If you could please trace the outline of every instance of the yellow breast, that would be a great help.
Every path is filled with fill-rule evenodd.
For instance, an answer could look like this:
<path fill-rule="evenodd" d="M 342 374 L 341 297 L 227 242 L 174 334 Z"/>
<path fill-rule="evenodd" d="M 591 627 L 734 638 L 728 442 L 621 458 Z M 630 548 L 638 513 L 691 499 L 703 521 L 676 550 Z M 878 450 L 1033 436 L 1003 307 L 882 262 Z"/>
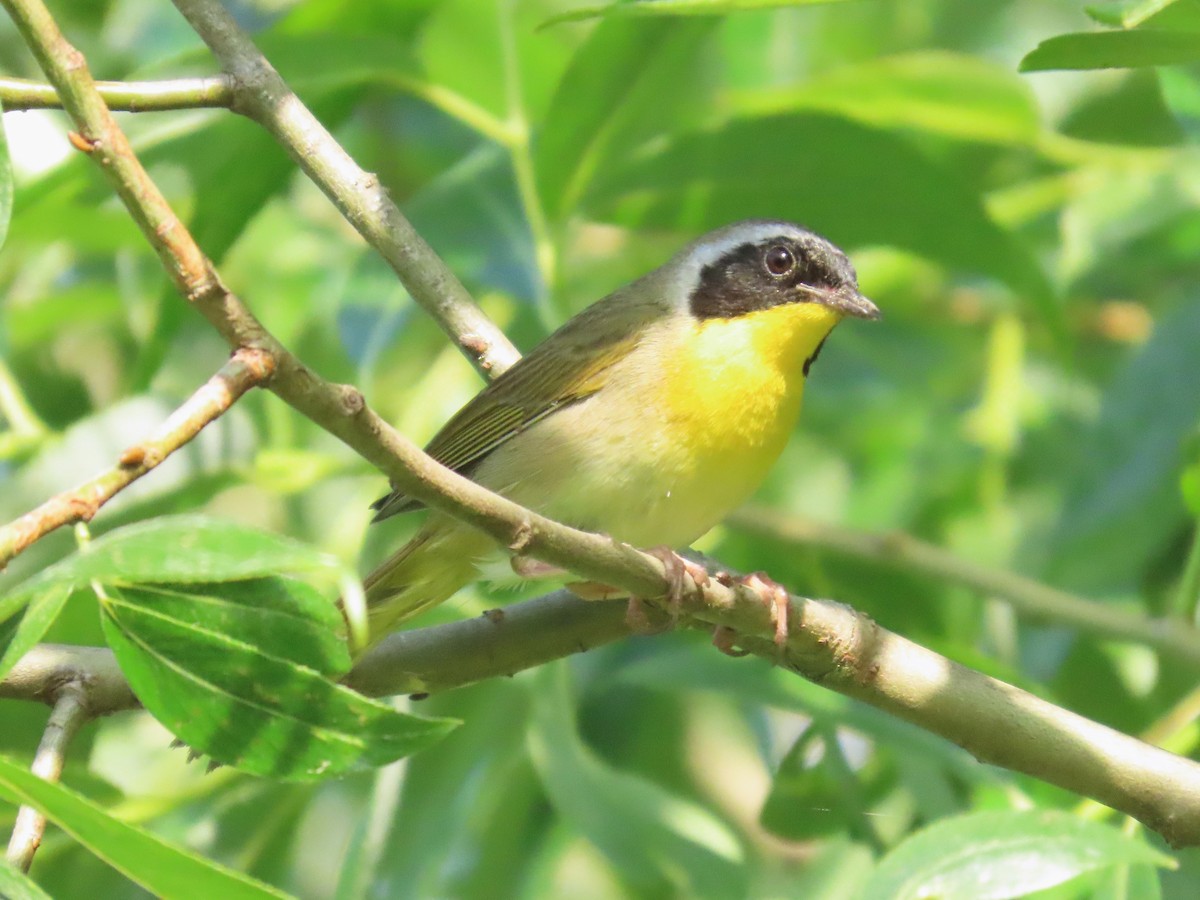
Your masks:
<path fill-rule="evenodd" d="M 684 546 L 702 535 L 757 488 L 783 448 L 798 417 L 804 382 L 804 365 L 839 318 L 819 304 L 797 304 L 765 310 L 734 319 L 669 321 L 624 362 L 623 371 L 592 399 L 565 409 L 502 446 L 479 473 L 480 481 L 549 516 L 641 546 Z"/>
<path fill-rule="evenodd" d="M 669 354 L 659 400 L 667 425 L 656 461 L 660 483 L 669 486 L 648 509 L 643 510 L 644 519 L 627 525 L 632 535 L 647 539 L 651 532 L 666 534 L 666 543 L 687 543 L 700 536 L 755 491 L 779 456 L 797 422 L 803 394 L 805 364 L 840 318 L 822 305 L 804 303 L 772 308 L 734 319 L 715 319 L 687 324 L 690 331 L 682 335 Z"/>

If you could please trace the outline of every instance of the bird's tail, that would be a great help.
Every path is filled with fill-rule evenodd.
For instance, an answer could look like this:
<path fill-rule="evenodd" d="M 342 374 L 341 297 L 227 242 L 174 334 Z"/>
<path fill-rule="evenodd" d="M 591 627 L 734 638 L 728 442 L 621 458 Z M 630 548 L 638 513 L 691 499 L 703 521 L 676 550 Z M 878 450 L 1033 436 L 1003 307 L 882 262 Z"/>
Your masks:
<path fill-rule="evenodd" d="M 405 621 L 444 601 L 476 576 L 478 559 L 486 549 L 486 539 L 470 529 L 443 525 L 431 521 L 414 537 L 364 579 L 371 646 Z"/>

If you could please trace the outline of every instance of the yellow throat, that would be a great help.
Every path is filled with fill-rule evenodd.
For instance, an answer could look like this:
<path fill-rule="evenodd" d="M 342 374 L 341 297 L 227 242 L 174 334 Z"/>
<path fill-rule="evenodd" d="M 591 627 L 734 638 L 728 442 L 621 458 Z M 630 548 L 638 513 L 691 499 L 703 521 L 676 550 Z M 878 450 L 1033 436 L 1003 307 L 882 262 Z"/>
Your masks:
<path fill-rule="evenodd" d="M 799 415 L 805 378 L 805 366 L 841 316 L 824 306 L 812 303 L 795 303 L 758 311 L 732 319 L 710 319 L 693 323 L 693 333 L 677 348 L 666 388 L 675 438 L 687 442 L 697 459 L 712 459 L 717 466 L 732 465 L 756 470 L 768 467 L 780 453 Z"/>

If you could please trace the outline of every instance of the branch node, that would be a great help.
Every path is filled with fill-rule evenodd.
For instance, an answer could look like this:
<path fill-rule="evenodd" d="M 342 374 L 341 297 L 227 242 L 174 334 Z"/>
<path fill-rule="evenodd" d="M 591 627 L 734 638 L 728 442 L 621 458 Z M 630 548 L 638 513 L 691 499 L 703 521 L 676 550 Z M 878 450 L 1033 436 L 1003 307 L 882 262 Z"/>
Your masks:
<path fill-rule="evenodd" d="M 89 138 L 78 132 L 74 131 L 68 131 L 67 136 L 68 140 L 73 147 L 81 152 L 89 154 L 93 152 L 99 145 L 99 141 L 95 139 Z"/>
<path fill-rule="evenodd" d="M 507 548 L 515 555 L 520 555 L 527 549 L 534 539 L 534 531 L 531 523 L 527 520 L 523 520 L 517 526 L 513 532 L 512 538 Z"/>
<path fill-rule="evenodd" d="M 339 401 L 344 414 L 351 417 L 361 414 L 365 408 L 365 400 L 361 392 L 355 386 L 343 384 L 338 387 Z"/>
<path fill-rule="evenodd" d="M 240 348 L 232 354 L 232 358 L 239 360 L 247 369 L 259 385 L 266 383 L 273 375 L 277 367 L 277 361 L 275 355 L 266 348 L 258 346 L 246 346 Z"/>
<path fill-rule="evenodd" d="M 493 362 L 487 357 L 492 345 L 482 336 L 472 333 L 461 335 L 459 342 L 462 347 L 473 354 L 479 367 L 485 371 L 490 371 L 493 367 Z"/>
<path fill-rule="evenodd" d="M 141 445 L 135 445 L 126 449 L 121 455 L 118 461 L 120 467 L 128 469 L 141 467 L 145 462 L 147 454 L 146 448 Z"/>

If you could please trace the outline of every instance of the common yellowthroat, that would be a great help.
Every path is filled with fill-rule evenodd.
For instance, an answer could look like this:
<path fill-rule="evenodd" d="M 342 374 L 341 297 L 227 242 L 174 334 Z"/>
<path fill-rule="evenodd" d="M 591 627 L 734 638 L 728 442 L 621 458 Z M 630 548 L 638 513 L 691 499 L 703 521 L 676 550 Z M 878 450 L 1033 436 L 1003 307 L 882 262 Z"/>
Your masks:
<path fill-rule="evenodd" d="M 700 537 L 757 488 L 784 447 L 798 417 L 806 377 L 831 329 L 846 316 L 879 319 L 879 309 L 859 292 L 854 269 L 843 251 L 810 231 L 783 221 L 749 220 L 716 230 L 688 245 L 664 265 L 580 312 L 484 389 L 447 422 L 425 449 L 433 458 L 495 492 L 548 517 L 640 547 L 683 547 Z M 405 620 L 441 602 L 472 580 L 493 575 L 508 562 L 505 552 L 486 536 L 446 515 L 434 511 L 417 534 L 365 580 L 372 642 Z M 421 506 L 398 491 L 373 503 L 375 522 Z"/>

